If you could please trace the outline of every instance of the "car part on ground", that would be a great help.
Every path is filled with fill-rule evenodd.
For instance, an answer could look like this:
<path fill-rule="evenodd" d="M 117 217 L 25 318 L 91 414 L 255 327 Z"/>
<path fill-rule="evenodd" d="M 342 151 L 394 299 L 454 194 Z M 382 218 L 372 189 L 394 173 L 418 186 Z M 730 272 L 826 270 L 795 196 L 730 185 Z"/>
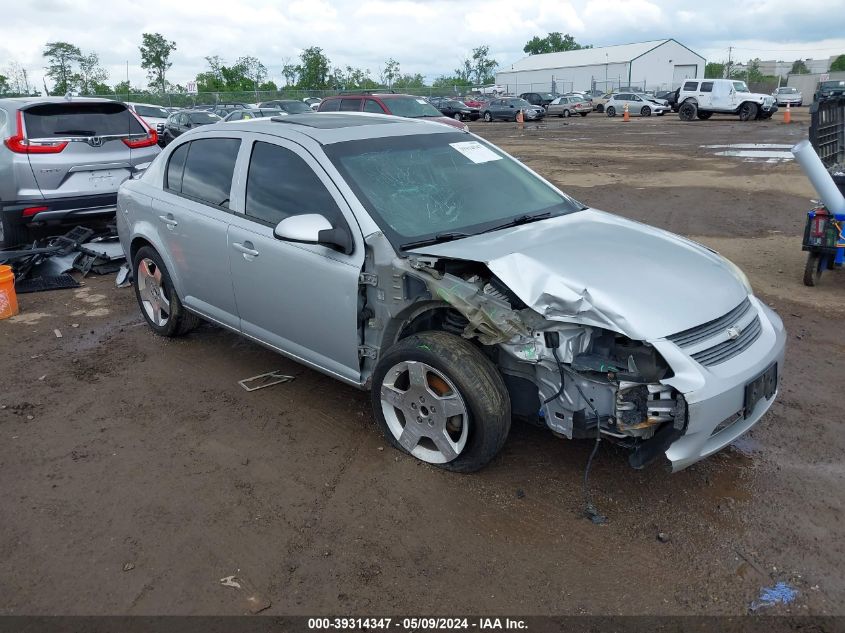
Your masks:
<path fill-rule="evenodd" d="M 371 390 L 375 412 L 388 440 L 420 459 L 452 470 L 471 471 L 492 459 L 505 439 L 511 417 L 532 420 L 561 437 L 611 439 L 630 450 L 630 465 L 639 468 L 661 457 L 677 471 L 726 446 L 756 423 L 772 405 L 782 368 L 785 335 L 780 318 L 754 296 L 740 269 L 708 249 L 667 232 L 584 207 L 493 146 L 448 128 L 390 117 L 332 114 L 306 115 L 227 124 L 224 138 L 213 128 L 197 131 L 171 148 L 140 178 L 121 188 L 118 230 L 136 271 L 139 305 L 148 323 L 160 334 L 174 335 L 193 326 L 192 315 L 202 316 L 352 385 Z M 616 252 L 637 277 L 634 284 L 607 265 L 605 252 Z M 672 288 L 671 293 L 644 293 L 641 288 Z M 212 143 L 219 160 L 208 164 Z"/>

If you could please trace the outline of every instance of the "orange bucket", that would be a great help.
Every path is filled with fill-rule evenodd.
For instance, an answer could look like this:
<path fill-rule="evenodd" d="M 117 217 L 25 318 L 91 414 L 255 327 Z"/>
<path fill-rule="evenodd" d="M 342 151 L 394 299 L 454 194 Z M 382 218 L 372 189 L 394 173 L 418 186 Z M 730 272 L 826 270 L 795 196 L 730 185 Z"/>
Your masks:
<path fill-rule="evenodd" d="M 18 305 L 17 298 L 14 287 L 14 275 L 10 266 L 6 265 L 0 265 L 0 320 L 11 317 L 17 314 L 19 310 Z"/>

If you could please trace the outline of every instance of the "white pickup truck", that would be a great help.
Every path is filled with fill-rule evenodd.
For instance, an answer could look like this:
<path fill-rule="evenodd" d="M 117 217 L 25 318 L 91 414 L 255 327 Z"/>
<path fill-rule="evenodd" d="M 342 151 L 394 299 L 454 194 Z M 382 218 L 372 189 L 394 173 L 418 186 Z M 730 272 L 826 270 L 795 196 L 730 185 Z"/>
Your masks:
<path fill-rule="evenodd" d="M 744 81 L 728 79 L 691 79 L 685 81 L 680 90 L 678 98 L 679 110 L 679 119 L 690 122 L 697 118 L 703 120 L 709 119 L 713 113 L 736 114 L 743 121 L 771 118 L 778 108 L 774 98 L 770 95 L 755 93 L 751 93 Z"/>

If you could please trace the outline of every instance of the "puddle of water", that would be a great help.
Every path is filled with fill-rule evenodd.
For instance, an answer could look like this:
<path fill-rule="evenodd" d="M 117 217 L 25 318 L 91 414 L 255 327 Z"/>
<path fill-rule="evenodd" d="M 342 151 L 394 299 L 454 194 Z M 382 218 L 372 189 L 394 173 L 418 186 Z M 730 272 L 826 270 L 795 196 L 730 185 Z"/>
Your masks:
<path fill-rule="evenodd" d="M 752 159 L 748 162 L 761 161 L 772 163 L 784 161 L 790 161 L 794 159 L 792 153 L 788 151 L 780 151 L 772 150 L 768 151 L 748 150 L 728 150 L 714 153 L 719 156 L 726 156 Z"/>
<path fill-rule="evenodd" d="M 731 443 L 731 448 L 745 456 L 750 457 L 757 453 L 763 452 L 763 447 L 761 443 L 749 435 L 742 435 Z"/>
<path fill-rule="evenodd" d="M 789 149 L 794 146 L 790 144 L 758 143 L 749 143 L 747 144 L 731 144 L 701 145 L 702 148 L 719 149 L 724 148 L 731 149 Z"/>

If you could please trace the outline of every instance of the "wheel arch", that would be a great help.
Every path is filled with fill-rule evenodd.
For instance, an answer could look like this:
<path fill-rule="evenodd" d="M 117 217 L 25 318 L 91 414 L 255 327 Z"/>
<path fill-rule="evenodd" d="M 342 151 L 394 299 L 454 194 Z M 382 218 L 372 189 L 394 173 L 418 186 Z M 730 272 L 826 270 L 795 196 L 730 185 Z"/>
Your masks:
<path fill-rule="evenodd" d="M 467 322 L 466 318 L 446 302 L 438 300 L 429 300 L 413 303 L 396 315 L 387 323 L 382 337 L 381 350 L 385 351 L 401 340 L 413 334 L 425 331 L 441 331 L 453 334 L 460 335 Z"/>
<path fill-rule="evenodd" d="M 131 237 L 129 252 L 129 262 L 130 267 L 134 267 L 134 260 L 138 251 L 145 246 L 153 249 L 162 259 L 175 289 L 180 298 L 184 297 L 179 271 L 174 265 L 172 258 L 166 249 L 159 247 L 153 233 L 143 229 L 151 227 L 141 226 L 139 230 Z"/>

